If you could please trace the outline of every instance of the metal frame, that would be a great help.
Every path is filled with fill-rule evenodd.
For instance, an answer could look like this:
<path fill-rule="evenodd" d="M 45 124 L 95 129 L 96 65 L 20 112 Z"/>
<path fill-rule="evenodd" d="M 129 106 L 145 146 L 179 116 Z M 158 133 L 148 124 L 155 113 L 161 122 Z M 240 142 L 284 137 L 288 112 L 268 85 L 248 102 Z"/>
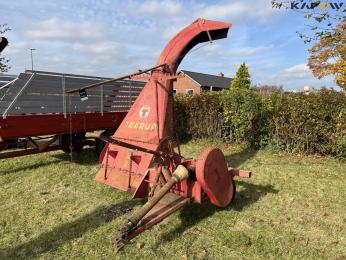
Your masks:
<path fill-rule="evenodd" d="M 20 90 L 12 101 L 4 112 L 2 116 L 5 120 L 6 118 L 8 113 L 17 100 L 18 98 L 23 92 L 30 83 L 35 76 L 35 74 L 34 72 L 25 84 Z"/>
<path fill-rule="evenodd" d="M 66 118 L 68 112 L 100 112 L 101 114 L 110 110 L 114 111 L 114 105 L 122 106 L 126 101 L 127 111 L 132 103 L 132 96 L 133 92 L 138 95 L 144 84 L 142 81 L 126 80 L 112 81 L 112 83 L 107 85 L 107 90 L 104 89 L 103 78 L 78 75 L 67 74 L 47 72 L 26 71 L 21 78 L 26 78 L 26 75 L 30 75 L 22 87 L 22 81 L 13 87 L 16 89 L 20 88 L 13 97 L 13 91 L 5 94 L 3 99 L 12 99 L 7 101 L 10 103 L 6 108 L 3 108 L 4 112 L 2 116 L 5 118 L 10 115 L 27 114 L 63 113 Z M 89 93 L 91 98 L 84 102 L 80 102 L 78 97 L 74 95 L 73 100 L 79 100 L 73 107 L 73 111 L 68 111 L 66 93 L 75 83 L 79 85 L 86 80 L 88 82 L 103 81 L 95 83 L 101 88 L 98 93 L 93 92 Z M 117 91 L 122 94 L 129 90 L 129 97 L 119 96 L 115 95 Z M 12 111 L 12 108 L 18 104 L 18 110 Z M 54 98 L 51 103 L 46 100 L 50 99 Z M 48 83 L 52 78 L 52 84 Z M 27 89 L 27 94 L 23 94 Z M 42 107 L 36 106 L 42 104 Z M 37 101 L 41 99 L 41 103 Z M 47 83 L 47 88 L 44 87 Z M 133 85 L 136 88 L 132 89 Z M 60 83 L 58 79 L 61 78 Z M 33 100 L 36 102 L 29 102 Z"/>
<path fill-rule="evenodd" d="M 4 86 L 0 87 L 0 91 L 6 88 L 7 88 L 6 91 L 5 90 L 3 94 L 0 98 L 0 101 L 2 101 L 6 95 L 10 88 L 9 84 L 10 85 L 14 84 L 17 80 L 19 78 L 15 78 L 15 79 L 5 84 Z"/>

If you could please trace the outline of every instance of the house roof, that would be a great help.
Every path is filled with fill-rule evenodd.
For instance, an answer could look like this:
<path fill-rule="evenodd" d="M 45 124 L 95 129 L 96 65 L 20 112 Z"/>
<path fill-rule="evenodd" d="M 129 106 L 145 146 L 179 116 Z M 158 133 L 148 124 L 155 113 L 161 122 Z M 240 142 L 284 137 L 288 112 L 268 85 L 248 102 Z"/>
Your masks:
<path fill-rule="evenodd" d="M 221 88 L 228 89 L 230 86 L 232 79 L 232 78 L 227 77 L 223 77 L 215 75 L 206 74 L 202 73 L 189 71 L 185 70 L 182 70 L 183 73 L 188 76 L 195 81 L 201 86 L 206 86 L 210 87 L 211 86 L 217 88 Z"/>

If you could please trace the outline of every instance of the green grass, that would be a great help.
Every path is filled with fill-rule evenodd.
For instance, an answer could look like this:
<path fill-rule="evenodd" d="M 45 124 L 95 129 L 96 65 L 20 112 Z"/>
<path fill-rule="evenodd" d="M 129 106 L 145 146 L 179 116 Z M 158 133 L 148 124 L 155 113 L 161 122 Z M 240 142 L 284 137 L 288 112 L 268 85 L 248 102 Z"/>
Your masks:
<path fill-rule="evenodd" d="M 235 201 L 228 208 L 221 210 L 208 203 L 201 205 L 189 205 L 138 237 L 121 252 L 116 255 L 112 249 L 112 243 L 118 228 L 131 213 L 130 212 L 117 216 L 111 214 L 111 210 L 121 206 L 140 207 L 144 201 L 131 201 L 129 194 L 108 187 L 94 181 L 94 176 L 98 169 L 97 158 L 92 149 L 87 149 L 80 153 L 74 153 L 73 164 L 69 160 L 69 156 L 60 152 L 42 154 L 0 161 L 0 259 L 32 258 L 47 259 L 112 259 L 116 258 L 145 259 L 277 259 L 285 258 L 296 259 L 314 259 L 319 258 L 346 259 L 346 164 L 331 158 L 322 158 L 273 153 L 269 151 L 255 151 L 243 149 L 241 147 L 203 141 L 186 143 L 182 147 L 183 154 L 188 157 L 197 157 L 205 146 L 212 145 L 219 146 L 224 151 L 227 161 L 233 166 L 253 171 L 253 179 L 236 179 L 237 195 Z"/>

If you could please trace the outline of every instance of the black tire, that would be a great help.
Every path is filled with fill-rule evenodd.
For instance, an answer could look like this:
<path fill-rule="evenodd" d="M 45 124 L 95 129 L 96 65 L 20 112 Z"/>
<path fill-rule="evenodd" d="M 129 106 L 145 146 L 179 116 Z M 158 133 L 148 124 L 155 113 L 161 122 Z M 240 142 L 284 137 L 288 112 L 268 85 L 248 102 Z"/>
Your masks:
<path fill-rule="evenodd" d="M 77 133 L 73 133 L 72 136 L 72 152 L 80 151 L 83 149 L 85 138 L 85 132 L 81 132 Z M 65 134 L 59 137 L 59 144 L 65 146 L 62 150 L 66 153 L 70 153 L 71 151 L 70 143 L 71 135 L 69 134 Z"/>
<path fill-rule="evenodd" d="M 6 149 L 11 149 L 18 148 L 18 139 L 9 139 L 11 140 L 6 140 L 7 145 Z"/>
<path fill-rule="evenodd" d="M 97 138 L 95 142 L 95 150 L 98 156 L 100 156 L 103 150 L 106 143 L 103 141 Z M 111 137 L 115 132 L 115 129 L 108 129 L 110 130 L 105 130 L 105 131 L 101 133 L 101 136 Z"/>
<path fill-rule="evenodd" d="M 236 185 L 234 180 L 232 178 L 233 192 L 232 198 L 230 203 L 232 203 L 234 201 L 236 194 Z"/>
<path fill-rule="evenodd" d="M 0 142 L 0 151 L 8 149 L 13 149 L 18 148 L 18 139 L 11 139 L 7 140 Z"/>

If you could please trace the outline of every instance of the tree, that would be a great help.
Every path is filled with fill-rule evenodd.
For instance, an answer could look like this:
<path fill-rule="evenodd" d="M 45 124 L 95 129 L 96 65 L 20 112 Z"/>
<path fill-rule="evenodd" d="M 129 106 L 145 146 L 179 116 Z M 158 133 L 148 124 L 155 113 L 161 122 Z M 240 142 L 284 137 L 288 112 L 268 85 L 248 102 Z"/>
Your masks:
<path fill-rule="evenodd" d="M 281 85 L 269 85 L 266 84 L 262 85 L 256 85 L 252 87 L 252 91 L 253 90 L 260 93 L 268 93 L 279 92 L 283 92 L 283 86 Z"/>
<path fill-rule="evenodd" d="M 332 34 L 336 25 L 345 20 L 346 4 L 341 1 L 330 2 L 328 1 L 304 0 L 280 1 L 282 0 L 272 0 L 272 7 L 278 9 L 285 9 L 300 13 L 309 21 L 313 21 L 313 23 L 305 24 L 308 31 L 297 31 L 300 38 L 304 39 L 305 43 L 315 42 L 323 38 Z"/>
<path fill-rule="evenodd" d="M 346 4 L 342 1 L 328 2 L 330 1 L 302 0 L 284 1 L 276 0 L 272 0 L 272 7 L 280 9 L 289 9 L 303 14 L 306 19 L 315 22 L 312 24 L 306 24 L 309 32 L 297 32 L 302 39 L 304 39 L 304 43 L 314 43 L 314 46 L 309 50 L 310 54 L 308 65 L 316 77 L 321 78 L 327 76 L 333 76 L 336 82 L 341 88 L 346 89 L 345 68 L 346 65 L 345 28 L 346 19 L 345 18 Z"/>
<path fill-rule="evenodd" d="M 230 88 L 231 89 L 250 89 L 251 82 L 249 73 L 248 68 L 245 64 L 245 62 L 243 62 L 238 69 L 235 77 L 232 81 Z"/>
<path fill-rule="evenodd" d="M 346 20 L 337 26 L 330 35 L 324 37 L 309 50 L 311 55 L 309 59 L 308 65 L 316 77 L 321 78 L 327 76 L 334 76 L 337 85 L 346 90 Z"/>
<path fill-rule="evenodd" d="M 5 59 L 7 58 L 1 56 L 1 53 L 0 56 L 0 72 L 7 72 L 10 68 L 8 64 L 9 63 L 9 59 Z M 0 35 L 6 32 L 7 31 L 11 30 L 10 29 L 7 25 L 8 24 L 0 24 Z"/>

